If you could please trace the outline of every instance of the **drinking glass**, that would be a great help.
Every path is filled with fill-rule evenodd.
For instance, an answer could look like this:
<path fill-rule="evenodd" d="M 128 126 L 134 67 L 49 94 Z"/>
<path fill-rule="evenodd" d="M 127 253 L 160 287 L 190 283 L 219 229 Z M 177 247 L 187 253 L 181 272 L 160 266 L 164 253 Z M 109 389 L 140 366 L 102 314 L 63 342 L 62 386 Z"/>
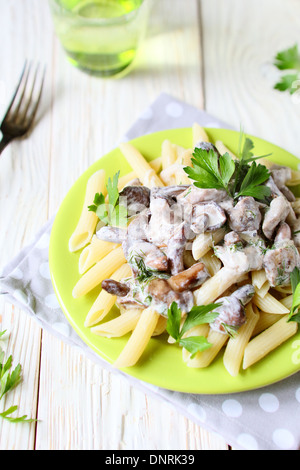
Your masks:
<path fill-rule="evenodd" d="M 146 30 L 151 0 L 49 0 L 56 33 L 71 63 L 84 71 L 102 77 L 109 77 L 119 74 L 129 67 L 135 57 Z"/>

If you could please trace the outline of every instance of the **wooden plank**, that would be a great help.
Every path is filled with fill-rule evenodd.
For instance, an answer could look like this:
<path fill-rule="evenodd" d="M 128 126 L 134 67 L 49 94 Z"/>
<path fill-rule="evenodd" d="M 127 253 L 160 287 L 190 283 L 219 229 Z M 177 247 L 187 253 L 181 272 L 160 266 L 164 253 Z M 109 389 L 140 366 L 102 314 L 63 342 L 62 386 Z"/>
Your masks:
<path fill-rule="evenodd" d="M 293 45 L 297 42 L 300 23 L 300 3 L 292 0 L 285 1 L 271 0 L 244 2 L 233 0 L 222 2 L 215 0 L 201 0 L 203 30 L 204 66 L 205 74 L 205 94 L 206 110 L 238 129 L 242 125 L 246 133 L 252 134 L 270 141 L 285 148 L 300 157 L 297 132 L 300 113 L 300 105 L 294 103 L 289 93 L 282 94 L 273 89 L 278 74 L 272 63 L 277 52 Z"/>
<path fill-rule="evenodd" d="M 29 138 L 11 144 L 1 155 L 0 168 L 0 217 L 1 229 L 0 236 L 1 256 L 0 265 L 3 266 L 17 254 L 22 247 L 31 241 L 34 235 L 47 219 L 48 188 L 48 165 L 50 134 L 50 117 L 47 111 L 49 92 L 49 75 L 46 76 L 45 91 L 34 129 Z M 6 2 L 1 0 L 0 40 L 5 46 L 2 50 L 1 86 L 0 115 L 3 116 L 21 73 L 25 58 L 47 60 L 51 51 L 51 41 L 36 39 L 49 37 L 47 17 L 48 13 L 45 8 L 40 8 L 41 2 L 34 0 L 20 4 L 17 0 Z M 8 355 L 13 354 L 14 365 L 20 362 L 23 369 L 23 381 L 7 398 L 1 405 L 1 410 L 13 404 L 19 406 L 18 414 L 35 418 L 37 409 L 38 383 L 41 331 L 37 323 L 18 309 L 5 302 L 5 298 L 0 297 L 1 329 L 9 332 L 9 341 L 2 345 Z M 35 444 L 35 424 L 16 425 L 0 419 L 0 449 L 33 449 Z"/>

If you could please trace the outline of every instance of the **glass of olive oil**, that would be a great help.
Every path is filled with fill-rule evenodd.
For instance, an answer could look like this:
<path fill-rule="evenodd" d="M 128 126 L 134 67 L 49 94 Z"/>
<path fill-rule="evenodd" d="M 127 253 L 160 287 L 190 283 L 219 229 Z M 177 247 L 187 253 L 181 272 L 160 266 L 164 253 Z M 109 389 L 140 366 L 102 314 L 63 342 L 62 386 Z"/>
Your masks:
<path fill-rule="evenodd" d="M 56 33 L 60 40 L 70 62 L 85 72 L 102 77 L 109 77 L 119 74 L 129 67 L 135 57 L 146 30 L 148 16 L 151 0 L 49 0 Z"/>

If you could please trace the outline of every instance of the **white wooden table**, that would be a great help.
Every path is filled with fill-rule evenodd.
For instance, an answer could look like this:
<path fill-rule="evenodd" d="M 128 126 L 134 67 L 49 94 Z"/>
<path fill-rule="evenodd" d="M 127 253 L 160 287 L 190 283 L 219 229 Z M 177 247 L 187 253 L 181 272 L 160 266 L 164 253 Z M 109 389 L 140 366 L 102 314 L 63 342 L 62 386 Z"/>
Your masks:
<path fill-rule="evenodd" d="M 300 1 L 293 0 L 158 0 L 151 17 L 147 41 L 133 71 L 121 80 L 102 80 L 88 76 L 69 65 L 54 34 L 47 1 L 35 0 L 0 0 L 0 115 L 3 115 L 18 78 L 25 58 L 40 60 L 47 64 L 47 77 L 38 121 L 30 138 L 11 144 L 2 155 L 0 162 L 0 226 L 1 266 L 5 265 L 34 235 L 54 213 L 71 185 L 89 165 L 112 148 L 146 106 L 164 91 L 207 111 L 238 128 L 242 123 L 246 132 L 265 138 L 300 156 L 298 133 L 300 118 L 300 104 L 293 103 L 289 95 L 275 92 L 272 88 L 276 75 L 272 66 L 272 59 L 277 51 L 295 44 L 300 37 Z M 203 430 L 171 408 L 131 387 L 126 382 L 90 361 L 80 353 L 43 330 L 23 312 L 0 299 L 0 327 L 10 332 L 6 349 L 23 367 L 23 382 L 6 398 L 5 407 L 17 403 L 20 413 L 39 418 L 37 424 L 12 424 L 0 419 L 0 449 L 37 450 L 99 449 L 110 450 L 178 450 L 229 450 L 227 440 Z"/>

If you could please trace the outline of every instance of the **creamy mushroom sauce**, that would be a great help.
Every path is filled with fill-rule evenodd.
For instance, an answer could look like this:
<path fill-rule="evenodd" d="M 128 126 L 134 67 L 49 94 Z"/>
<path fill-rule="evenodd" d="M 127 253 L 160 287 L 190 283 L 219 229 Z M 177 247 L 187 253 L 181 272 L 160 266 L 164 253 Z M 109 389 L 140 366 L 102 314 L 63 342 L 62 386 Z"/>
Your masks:
<path fill-rule="evenodd" d="M 221 261 L 223 266 L 242 274 L 255 270 L 264 269 L 271 287 L 290 285 L 290 274 L 295 267 L 300 267 L 300 238 L 296 233 L 300 225 L 291 204 L 296 199 L 286 185 L 287 181 L 291 179 L 291 169 L 274 164 L 270 170 L 270 177 L 265 184 L 271 189 L 271 195 L 267 203 L 260 203 L 252 197 L 241 197 L 236 201 L 230 198 L 225 191 L 214 189 L 200 189 L 194 186 L 173 186 L 149 189 L 142 186 L 139 180 L 134 180 L 121 192 L 120 197 L 126 198 L 130 217 L 130 222 L 127 228 L 103 227 L 97 231 L 98 238 L 122 244 L 125 256 L 132 270 L 132 277 L 119 282 L 112 280 L 105 280 L 102 285 L 105 290 L 117 296 L 117 303 L 125 308 L 143 308 L 151 305 L 161 315 L 167 316 L 168 307 L 175 301 L 185 315 L 195 305 L 193 292 L 211 276 L 202 260 L 193 260 L 191 253 L 192 243 L 199 234 L 206 233 L 213 235 L 214 231 L 222 227 L 226 228 L 226 234 L 221 242 L 214 246 L 214 253 Z M 218 300 L 224 303 L 218 309 L 219 317 L 211 327 L 226 334 L 223 325 L 237 329 L 246 321 L 244 308 L 254 294 L 254 289 L 251 283 Z"/>

